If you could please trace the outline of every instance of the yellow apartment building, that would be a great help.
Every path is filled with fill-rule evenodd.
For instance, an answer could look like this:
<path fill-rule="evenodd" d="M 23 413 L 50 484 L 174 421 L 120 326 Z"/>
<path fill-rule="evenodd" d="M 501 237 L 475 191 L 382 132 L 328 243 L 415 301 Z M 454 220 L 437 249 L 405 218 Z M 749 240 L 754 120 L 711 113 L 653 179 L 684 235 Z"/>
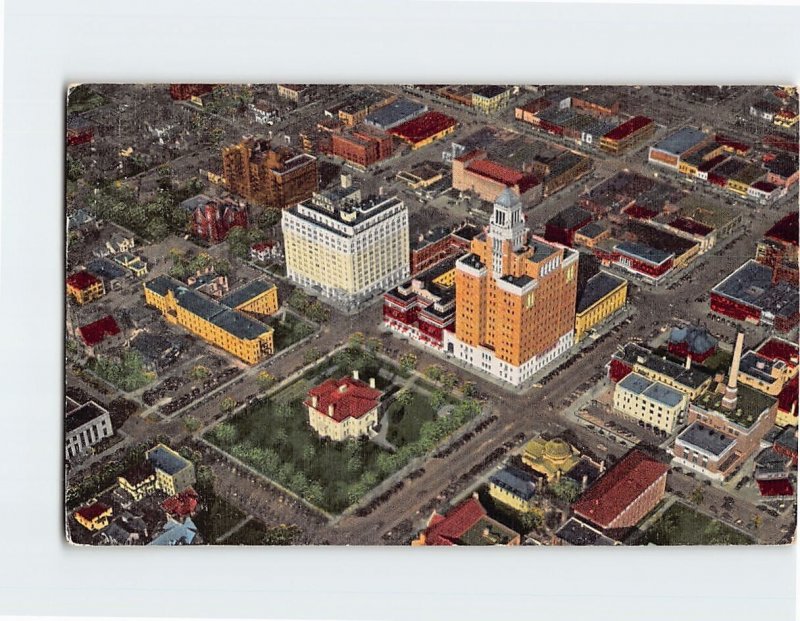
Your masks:
<path fill-rule="evenodd" d="M 82 507 L 73 514 L 77 522 L 88 530 L 93 531 L 101 530 L 109 525 L 109 519 L 113 512 L 112 507 L 100 502 L 96 502 L 90 505 Z"/>
<path fill-rule="evenodd" d="M 688 404 L 688 398 L 685 394 L 657 381 L 650 380 L 637 373 L 630 373 L 615 385 L 613 397 L 613 405 L 615 410 L 624 417 L 632 419 L 668 433 L 672 433 L 678 424 L 683 422 Z"/>
<path fill-rule="evenodd" d="M 91 302 L 105 295 L 105 290 L 103 281 L 87 271 L 83 270 L 70 275 L 67 279 L 66 284 L 67 294 L 75 299 L 78 304 L 83 305 Z"/>
<path fill-rule="evenodd" d="M 351 202 L 325 202 L 316 194 L 311 201 L 301 203 L 283 212 L 282 225 L 287 274 L 288 278 L 311 293 L 344 306 L 352 306 L 403 283 L 410 275 L 409 253 L 408 212 L 403 202 L 396 197 L 372 197 L 355 204 Z"/>
<path fill-rule="evenodd" d="M 133 497 L 137 501 L 150 495 L 156 490 L 164 492 L 168 497 L 181 492 L 195 483 L 195 473 L 193 464 L 178 453 L 163 444 L 158 444 L 146 452 L 145 461 L 129 469 L 118 477 L 119 486 Z"/>
<path fill-rule="evenodd" d="M 233 292 L 218 302 L 190 288 L 181 282 L 167 276 L 160 276 L 144 284 L 145 302 L 159 310 L 168 322 L 178 325 L 250 364 L 256 364 L 274 352 L 273 329 L 227 304 L 236 304 L 236 308 L 255 308 L 259 314 L 270 314 L 261 310 L 277 309 L 277 289 L 272 285 L 251 283 L 242 289 Z"/>
<path fill-rule="evenodd" d="M 472 107 L 485 114 L 491 114 L 509 105 L 511 94 L 511 90 L 509 87 L 493 85 L 488 85 L 476 89 L 471 95 Z"/>
<path fill-rule="evenodd" d="M 509 465 L 503 468 L 489 478 L 489 493 L 493 498 L 517 511 L 524 513 L 530 513 L 537 509 L 535 504 L 536 488 L 535 478 L 532 474 L 514 466 Z"/>
<path fill-rule="evenodd" d="M 627 300 L 628 281 L 624 279 L 601 271 L 589 279 L 584 289 L 578 297 L 575 321 L 575 341 L 579 342 L 593 327 L 599 324 L 624 306 Z"/>

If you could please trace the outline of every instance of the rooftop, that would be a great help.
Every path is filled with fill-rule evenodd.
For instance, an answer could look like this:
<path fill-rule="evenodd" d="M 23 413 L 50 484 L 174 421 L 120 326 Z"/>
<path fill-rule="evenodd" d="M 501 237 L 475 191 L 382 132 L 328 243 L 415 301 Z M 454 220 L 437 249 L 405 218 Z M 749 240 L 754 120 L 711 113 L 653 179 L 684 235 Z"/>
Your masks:
<path fill-rule="evenodd" d="M 765 237 L 798 246 L 798 233 L 800 229 L 800 215 L 796 210 L 777 222 L 765 233 Z"/>
<path fill-rule="evenodd" d="M 160 444 L 147 451 L 147 460 L 156 468 L 170 475 L 176 474 L 192 464 L 174 451 L 163 445 Z"/>
<path fill-rule="evenodd" d="M 456 119 L 435 111 L 429 111 L 416 118 L 389 129 L 389 133 L 397 136 L 411 143 L 417 143 L 429 138 L 457 124 Z"/>
<path fill-rule="evenodd" d="M 800 353 L 800 348 L 797 344 L 775 337 L 770 337 L 755 350 L 761 355 L 767 358 L 781 360 L 788 365 L 794 366 L 798 366 L 798 357 Z"/>
<path fill-rule="evenodd" d="M 751 259 L 714 287 L 712 292 L 732 299 L 778 316 L 790 317 L 796 313 L 800 299 L 797 287 L 785 282 L 773 283 L 772 278 L 772 268 L 761 264 Z"/>
<path fill-rule="evenodd" d="M 100 502 L 95 502 L 93 504 L 79 508 L 75 513 L 85 519 L 91 521 L 112 510 L 110 506 Z"/>
<path fill-rule="evenodd" d="M 601 224 L 597 222 L 590 222 L 577 230 L 577 233 L 590 239 L 593 239 L 605 232 L 607 229 Z"/>
<path fill-rule="evenodd" d="M 583 289 L 579 294 L 577 302 L 576 313 L 581 314 L 613 291 L 627 282 L 625 279 L 617 277 L 602 271 L 600 271 L 589 279 Z"/>
<path fill-rule="evenodd" d="M 107 414 L 109 412 L 91 400 L 76 409 L 71 410 L 67 415 L 65 419 L 65 432 L 71 432 L 88 423 Z"/>
<path fill-rule="evenodd" d="M 777 379 L 770 374 L 777 365 L 783 366 L 784 362 L 778 360 L 770 359 L 753 351 L 749 351 L 741 357 L 739 372 L 752 377 L 766 384 L 773 384 Z"/>
<path fill-rule="evenodd" d="M 771 172 L 784 179 L 792 176 L 798 169 L 798 161 L 797 156 L 793 157 L 786 153 L 784 153 L 765 163 L 765 167 Z"/>
<path fill-rule="evenodd" d="M 705 390 L 692 404 L 698 406 L 709 412 L 715 412 L 723 416 L 729 421 L 746 430 L 750 429 L 756 422 L 762 414 L 776 404 L 776 399 L 746 385 L 740 383 L 737 388 L 737 398 L 735 409 L 729 410 L 722 407 L 723 392 L 712 389 Z"/>
<path fill-rule="evenodd" d="M 491 483 L 511 493 L 525 501 L 528 501 L 535 496 L 536 488 L 536 479 L 532 474 L 514 466 L 508 465 L 488 478 Z"/>
<path fill-rule="evenodd" d="M 383 394 L 380 390 L 372 388 L 365 382 L 350 377 L 346 377 L 338 380 L 329 379 L 308 391 L 308 396 L 304 404 L 330 417 L 337 422 L 350 418 L 358 419 L 377 407 Z M 314 396 L 318 399 L 317 405 L 313 405 Z M 329 414 L 331 405 L 334 410 Z"/>
<path fill-rule="evenodd" d="M 510 90 L 508 86 L 492 85 L 483 85 L 474 87 L 473 86 L 472 93 L 484 98 L 491 99 L 496 97 Z"/>
<path fill-rule="evenodd" d="M 101 282 L 97 277 L 85 270 L 81 270 L 71 275 L 67 278 L 67 284 L 72 287 L 79 290 L 85 290 L 91 286 Z"/>
<path fill-rule="evenodd" d="M 690 149 L 708 138 L 708 134 L 694 128 L 689 127 L 685 127 L 678 130 L 661 141 L 655 144 L 653 148 L 674 155 L 681 155 Z"/>
<path fill-rule="evenodd" d="M 243 286 L 233 291 L 219 300 L 219 303 L 234 309 L 242 305 L 260 295 L 277 287 L 273 283 L 262 280 L 254 280 Z"/>
<path fill-rule="evenodd" d="M 519 535 L 488 517 L 485 510 L 476 497 L 470 497 L 455 507 L 445 515 L 434 513 L 429 521 L 428 526 L 425 530 L 425 545 L 441 546 L 464 545 L 492 545 L 508 543 Z"/>
<path fill-rule="evenodd" d="M 656 249 L 638 242 L 632 242 L 626 241 L 618 244 L 614 247 L 614 250 L 623 254 L 645 261 L 654 265 L 658 265 L 662 264 L 674 256 L 672 253 Z"/>
<path fill-rule="evenodd" d="M 645 397 L 669 407 L 674 407 L 683 401 L 683 394 L 680 392 L 660 382 L 650 380 L 643 376 L 635 372 L 629 374 L 618 382 L 618 386 L 628 391 Z"/>
<path fill-rule="evenodd" d="M 189 545 L 193 543 L 197 535 L 197 527 L 191 518 L 187 518 L 183 523 L 169 520 L 164 528 L 164 531 L 152 540 L 148 545 Z"/>
<path fill-rule="evenodd" d="M 735 439 L 723 434 L 716 430 L 706 426 L 699 422 L 694 422 L 681 433 L 678 438 L 681 442 L 698 448 L 717 457 L 721 456 L 729 447 L 735 443 Z"/>
<path fill-rule="evenodd" d="M 585 224 L 593 218 L 590 212 L 575 205 L 573 205 L 561 211 L 547 221 L 545 226 L 552 226 L 564 229 L 571 229 Z"/>
<path fill-rule="evenodd" d="M 617 545 L 617 542 L 604 534 L 574 517 L 572 517 L 555 533 L 558 538 L 570 545 L 577 546 L 597 546 L 595 545 L 608 546 Z"/>
<path fill-rule="evenodd" d="M 635 116 L 607 133 L 603 137 L 610 140 L 618 141 L 623 139 L 637 131 L 649 125 L 653 122 L 650 118 L 642 116 Z"/>
<path fill-rule="evenodd" d="M 670 333 L 669 342 L 677 344 L 682 343 L 687 345 L 690 353 L 697 354 L 703 354 L 716 347 L 719 341 L 711 335 L 705 327 L 692 324 L 690 325 L 673 328 Z"/>
<path fill-rule="evenodd" d="M 635 343 L 627 343 L 617 355 L 631 365 L 639 365 L 658 374 L 667 376 L 677 383 L 692 389 L 700 388 L 705 383 L 711 379 L 709 374 L 695 367 L 689 369 L 665 357 L 661 357 L 655 354 L 648 349 Z"/>
<path fill-rule="evenodd" d="M 669 466 L 651 458 L 641 451 L 635 449 L 630 452 L 585 492 L 572 507 L 576 514 L 603 528 L 607 528 L 616 517 L 627 508 L 648 488 L 662 477 L 666 476 Z"/>
<path fill-rule="evenodd" d="M 108 315 L 103 318 L 81 327 L 78 330 L 82 340 L 89 347 L 97 345 L 103 341 L 108 337 L 120 334 L 120 329 L 115 319 L 112 316 Z"/>
<path fill-rule="evenodd" d="M 423 104 L 403 98 L 398 98 L 393 102 L 374 111 L 366 117 L 365 122 L 385 129 L 389 129 L 408 120 L 408 116 L 417 116 L 427 110 L 427 106 Z"/>

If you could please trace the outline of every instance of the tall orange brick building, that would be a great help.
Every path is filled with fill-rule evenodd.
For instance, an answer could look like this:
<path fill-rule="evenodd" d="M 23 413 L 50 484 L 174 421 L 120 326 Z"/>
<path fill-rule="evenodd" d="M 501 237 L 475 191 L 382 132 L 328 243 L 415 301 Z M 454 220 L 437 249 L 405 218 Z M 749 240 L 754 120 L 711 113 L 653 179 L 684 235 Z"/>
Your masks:
<path fill-rule="evenodd" d="M 280 209 L 286 208 L 308 199 L 318 190 L 318 180 L 317 159 L 313 156 L 284 147 L 272 149 L 268 141 L 245 138 L 241 143 L 222 148 L 223 174 L 230 191 L 254 203 Z"/>
<path fill-rule="evenodd" d="M 507 188 L 495 202 L 490 224 L 486 231 L 471 241 L 470 252 L 456 262 L 456 314 L 455 333 L 446 335 L 445 350 L 461 360 L 514 385 L 521 384 L 572 346 L 574 338 L 578 261 L 578 252 L 531 235 L 525 225 L 520 198 Z"/>

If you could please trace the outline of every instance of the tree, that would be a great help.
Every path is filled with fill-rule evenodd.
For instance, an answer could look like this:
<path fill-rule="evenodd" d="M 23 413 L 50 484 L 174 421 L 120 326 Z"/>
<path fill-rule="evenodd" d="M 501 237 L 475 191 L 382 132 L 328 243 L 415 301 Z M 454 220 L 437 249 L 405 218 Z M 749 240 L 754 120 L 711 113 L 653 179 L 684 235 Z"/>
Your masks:
<path fill-rule="evenodd" d="M 450 391 L 454 388 L 457 383 L 458 379 L 455 373 L 451 372 L 443 372 L 440 377 L 440 381 L 446 391 Z"/>
<path fill-rule="evenodd" d="M 703 490 L 701 486 L 697 486 L 693 491 L 690 498 L 695 505 L 699 505 L 703 503 L 704 495 Z"/>
<path fill-rule="evenodd" d="M 383 347 L 381 341 L 375 337 L 371 337 L 366 341 L 366 346 L 369 352 L 373 354 L 382 352 Z"/>
<path fill-rule="evenodd" d="M 221 445 L 226 446 L 230 446 L 236 441 L 238 434 L 237 429 L 232 424 L 225 422 L 221 422 L 214 430 L 214 436 Z"/>
<path fill-rule="evenodd" d="M 226 414 L 231 413 L 235 409 L 237 405 L 237 401 L 233 398 L 227 395 L 222 401 L 220 405 L 221 411 Z"/>
<path fill-rule="evenodd" d="M 401 356 L 399 360 L 400 366 L 405 372 L 409 372 L 416 368 L 417 360 L 417 356 L 413 353 L 406 353 Z"/>
<path fill-rule="evenodd" d="M 201 496 L 209 494 L 213 489 L 213 485 L 215 480 L 215 476 L 212 469 L 206 465 L 199 465 L 196 471 L 196 482 L 198 490 Z"/>
<path fill-rule="evenodd" d="M 580 495 L 580 487 L 574 480 L 564 477 L 562 477 L 550 486 L 551 493 L 559 500 L 569 504 L 575 501 Z"/>
<path fill-rule="evenodd" d="M 257 217 L 257 225 L 263 230 L 270 229 L 278 224 L 281 220 L 282 214 L 281 210 L 271 208 L 267 208 Z"/>
<path fill-rule="evenodd" d="M 762 522 L 762 519 L 760 515 L 754 515 L 752 521 L 753 526 L 756 530 L 757 529 L 759 528 Z"/>
<path fill-rule="evenodd" d="M 440 366 L 436 365 L 430 365 L 425 369 L 424 374 L 430 379 L 434 381 L 438 381 L 441 379 L 443 370 Z"/>
<path fill-rule="evenodd" d="M 184 425 L 189 432 L 193 433 L 200 428 L 200 421 L 196 418 L 189 415 L 183 416 L 183 421 Z"/>
<path fill-rule="evenodd" d="M 543 524 L 544 518 L 543 513 L 540 509 L 536 508 L 520 515 L 520 523 L 527 532 L 535 529 L 539 529 Z"/>
<path fill-rule="evenodd" d="M 442 390 L 438 389 L 431 394 L 429 401 L 431 406 L 434 411 L 438 411 L 446 402 L 447 398 L 446 394 Z"/>
<path fill-rule="evenodd" d="M 403 408 L 407 407 L 413 401 L 414 395 L 410 390 L 406 389 L 402 389 L 397 393 L 396 398 L 397 403 Z"/>
<path fill-rule="evenodd" d="M 302 454 L 302 458 L 305 463 L 310 463 L 314 459 L 316 452 L 315 447 L 311 444 L 307 444 L 303 449 Z"/>
<path fill-rule="evenodd" d="M 310 298 L 300 289 L 296 287 L 288 299 L 289 306 L 301 312 L 304 312 L 310 303 Z"/>
<path fill-rule="evenodd" d="M 190 373 L 190 377 L 194 380 L 201 381 L 207 378 L 211 374 L 208 368 L 202 365 L 197 365 L 192 368 Z"/>
<path fill-rule="evenodd" d="M 288 438 L 286 430 L 280 427 L 273 430 L 272 438 L 274 442 L 277 446 L 281 446 L 285 444 Z"/>
<path fill-rule="evenodd" d="M 306 365 L 312 364 L 318 360 L 321 356 L 321 352 L 315 346 L 306 350 L 304 354 L 304 361 Z"/>
<path fill-rule="evenodd" d="M 275 382 L 276 378 L 272 374 L 265 370 L 263 370 L 257 375 L 257 380 L 261 389 L 265 390 L 271 386 Z"/>
<path fill-rule="evenodd" d="M 301 531 L 296 525 L 282 525 L 275 527 L 269 529 L 264 538 L 264 545 L 290 545 L 294 543 Z"/>
<path fill-rule="evenodd" d="M 313 321 L 320 323 L 328 320 L 330 316 L 330 309 L 318 301 L 315 301 L 306 307 L 306 315 Z"/>
<path fill-rule="evenodd" d="M 349 346 L 353 348 L 362 347 L 365 342 L 365 335 L 361 332 L 355 332 L 350 336 L 349 341 Z"/>
<path fill-rule="evenodd" d="M 462 385 L 462 393 L 467 397 L 474 397 L 477 393 L 477 387 L 475 383 L 470 381 L 465 381 Z"/>

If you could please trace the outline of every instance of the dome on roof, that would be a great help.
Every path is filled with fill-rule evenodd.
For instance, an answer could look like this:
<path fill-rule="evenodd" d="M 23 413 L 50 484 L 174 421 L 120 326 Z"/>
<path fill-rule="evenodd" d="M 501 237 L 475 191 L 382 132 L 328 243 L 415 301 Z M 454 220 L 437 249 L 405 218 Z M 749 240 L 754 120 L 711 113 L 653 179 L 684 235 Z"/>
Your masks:
<path fill-rule="evenodd" d="M 562 461 L 567 459 L 572 453 L 571 448 L 566 442 L 560 439 L 553 439 L 546 442 L 544 453 L 546 458 L 552 461 Z"/>

